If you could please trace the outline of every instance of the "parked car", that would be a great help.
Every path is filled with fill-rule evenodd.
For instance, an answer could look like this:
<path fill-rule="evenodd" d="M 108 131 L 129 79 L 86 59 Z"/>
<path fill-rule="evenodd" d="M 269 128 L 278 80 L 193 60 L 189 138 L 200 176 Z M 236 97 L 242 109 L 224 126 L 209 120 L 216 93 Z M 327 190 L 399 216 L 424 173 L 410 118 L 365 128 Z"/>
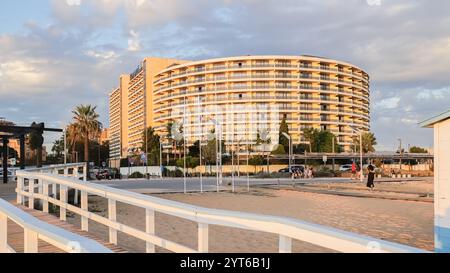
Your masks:
<path fill-rule="evenodd" d="M 347 172 L 352 170 L 352 166 L 351 164 L 348 164 L 340 166 L 339 171 L 342 172 Z"/>
<path fill-rule="evenodd" d="M 295 165 L 291 166 L 291 171 L 288 166 L 288 168 L 285 168 L 281 169 L 277 172 L 282 173 L 291 173 L 297 171 L 299 171 L 304 172 L 305 168 L 305 166 L 303 165 Z"/>
<path fill-rule="evenodd" d="M 7 171 L 8 173 L 9 178 L 11 176 L 13 176 L 13 172 L 10 170 Z M 3 177 L 3 169 L 0 169 L 0 177 Z"/>
<path fill-rule="evenodd" d="M 121 179 L 121 175 L 118 169 L 109 168 L 105 168 L 98 171 L 96 175 L 96 179 L 101 180 L 108 179 L 106 180 L 117 179 Z"/>

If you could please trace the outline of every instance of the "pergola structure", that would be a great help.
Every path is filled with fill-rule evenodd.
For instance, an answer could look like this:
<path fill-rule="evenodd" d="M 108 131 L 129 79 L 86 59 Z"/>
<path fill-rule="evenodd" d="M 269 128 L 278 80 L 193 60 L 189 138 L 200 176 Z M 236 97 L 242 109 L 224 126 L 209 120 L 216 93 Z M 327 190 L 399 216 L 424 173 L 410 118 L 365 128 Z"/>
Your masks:
<path fill-rule="evenodd" d="M 45 132 L 63 132 L 63 129 L 57 129 L 45 128 L 45 123 L 41 123 L 34 127 L 26 127 L 10 125 L 0 125 L 0 138 L 3 144 L 3 158 L 2 162 L 3 170 L 3 183 L 7 184 L 8 180 L 8 159 L 7 148 L 9 139 L 19 139 L 20 143 L 20 169 L 25 169 L 25 139 L 26 135 L 34 132 L 35 133 L 43 134 Z"/>

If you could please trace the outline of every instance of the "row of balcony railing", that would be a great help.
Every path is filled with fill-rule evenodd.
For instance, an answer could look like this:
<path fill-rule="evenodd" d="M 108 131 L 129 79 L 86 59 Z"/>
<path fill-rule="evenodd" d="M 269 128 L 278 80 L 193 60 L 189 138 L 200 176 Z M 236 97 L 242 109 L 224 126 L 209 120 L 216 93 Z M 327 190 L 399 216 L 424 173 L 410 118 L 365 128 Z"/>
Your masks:
<path fill-rule="evenodd" d="M 154 83 L 157 84 L 163 81 L 173 78 L 181 77 L 199 73 L 210 72 L 222 71 L 232 69 L 241 69 L 264 68 L 280 68 L 301 69 L 318 70 L 336 72 L 339 74 L 349 75 L 353 77 L 355 76 L 367 82 L 370 80 L 367 76 L 363 76 L 361 73 L 357 73 L 349 71 L 345 71 L 344 69 L 340 69 L 332 68 L 324 66 L 302 65 L 288 65 L 266 64 L 254 64 L 250 65 L 244 64 L 242 65 L 229 65 L 215 66 L 211 68 L 199 68 L 189 69 L 185 71 L 178 73 L 174 73 L 168 76 L 157 79 Z"/>
<path fill-rule="evenodd" d="M 305 122 L 329 123 L 338 123 L 344 125 L 360 125 L 368 127 L 370 121 L 348 120 L 332 118 L 322 118 L 308 117 L 302 116 L 298 118 L 288 118 L 286 121 L 290 123 Z M 155 116 L 155 121 L 158 121 L 166 119 L 183 118 L 185 114 L 166 114 L 162 115 Z M 224 124 L 231 122 L 232 123 L 241 123 L 245 124 L 248 123 L 248 120 L 236 119 L 226 119 L 226 123 L 225 121 Z M 268 121 L 264 119 L 263 123 L 267 123 Z M 196 114 L 190 115 L 192 116 Z"/>
<path fill-rule="evenodd" d="M 249 76 L 236 76 L 224 77 L 206 78 L 191 80 L 184 81 L 179 83 L 165 85 L 153 91 L 156 93 L 166 90 L 180 87 L 193 84 L 197 84 L 211 82 L 215 82 L 231 80 L 240 80 L 249 79 L 256 80 L 260 79 L 265 80 L 271 79 L 275 80 L 280 78 L 276 76 L 253 75 Z M 358 88 L 368 92 L 369 88 L 367 85 L 360 84 L 352 81 L 348 81 L 341 79 L 336 79 L 320 77 L 306 76 L 301 75 L 299 76 L 292 76 L 291 79 L 304 80 L 314 80 L 331 82 L 344 85 L 349 85 Z M 281 88 L 284 86 L 280 84 L 277 88 Z"/>
<path fill-rule="evenodd" d="M 293 87 L 293 86 L 284 87 L 268 86 L 251 86 L 253 87 L 245 86 L 238 86 L 240 87 L 218 88 L 211 88 L 199 90 L 185 90 L 172 93 L 167 95 L 155 97 L 155 103 L 158 103 L 164 100 L 188 95 L 193 96 L 197 96 L 204 95 L 208 93 L 226 93 L 232 91 L 246 91 L 267 90 L 280 89 L 288 91 L 292 91 L 317 92 L 331 94 L 336 94 L 345 96 L 349 96 L 370 102 L 369 96 L 363 96 L 351 91 L 346 90 L 338 88 L 316 88 L 308 86 Z"/>
<path fill-rule="evenodd" d="M 154 107 L 154 111 L 159 111 L 163 109 L 170 108 L 178 106 L 190 106 L 201 105 L 204 103 L 227 102 L 235 101 L 250 102 L 261 100 L 276 100 L 280 101 L 285 100 L 290 101 L 294 100 L 315 102 L 320 103 L 325 103 L 329 104 L 330 102 L 343 105 L 357 106 L 365 110 L 369 111 L 369 106 L 366 104 L 360 103 L 350 100 L 326 97 L 300 96 L 293 97 L 279 96 L 249 96 L 241 98 L 222 98 L 218 97 L 214 98 L 206 98 L 200 102 L 193 101 L 189 101 L 174 103 L 168 103 L 158 107 Z"/>

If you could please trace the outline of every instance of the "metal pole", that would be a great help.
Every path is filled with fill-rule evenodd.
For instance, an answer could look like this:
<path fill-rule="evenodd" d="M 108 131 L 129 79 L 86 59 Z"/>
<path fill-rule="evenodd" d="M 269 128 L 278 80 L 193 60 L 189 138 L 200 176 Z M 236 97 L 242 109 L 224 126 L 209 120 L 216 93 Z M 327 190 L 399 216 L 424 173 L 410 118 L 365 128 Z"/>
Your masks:
<path fill-rule="evenodd" d="M 187 191 L 187 179 L 186 174 L 187 176 L 186 171 L 186 138 L 184 132 L 183 133 L 183 138 L 184 146 L 183 144 L 184 152 L 184 192 L 186 195 Z"/>
<path fill-rule="evenodd" d="M 335 157 L 334 159 L 335 153 L 335 139 L 333 135 L 332 142 L 332 151 L 333 155 L 332 162 L 332 168 L 334 172 L 335 169 Z"/>
<path fill-rule="evenodd" d="M 218 127 L 216 124 L 216 139 L 215 143 L 216 155 L 216 182 L 217 190 L 218 194 L 220 192 L 219 187 L 220 182 L 219 171 L 219 150 L 218 146 L 219 138 Z"/>
<path fill-rule="evenodd" d="M 291 138 L 289 138 L 289 168 L 291 171 L 292 165 L 292 142 Z"/>
<path fill-rule="evenodd" d="M 240 142 L 242 139 L 238 141 L 237 148 L 237 173 L 239 179 L 240 177 L 240 153 L 239 155 L 240 151 Z"/>
<path fill-rule="evenodd" d="M 65 128 L 63 132 L 64 136 L 64 165 L 67 165 L 67 130 L 66 132 L 67 128 Z"/>
<path fill-rule="evenodd" d="M 234 146 L 232 143 L 231 148 L 232 164 L 232 191 L 234 194 L 235 190 L 235 181 L 234 170 L 235 172 L 234 165 Z"/>
<path fill-rule="evenodd" d="M 203 193 L 203 185 L 202 168 L 202 143 L 203 129 L 202 132 L 200 139 L 199 150 L 199 157 L 200 173 L 200 185 L 201 193 Z"/>
<path fill-rule="evenodd" d="M 8 140 L 6 136 L 4 136 L 3 139 L 3 160 L 3 183 L 6 184 L 8 183 L 8 154 L 7 152 Z"/>
<path fill-rule="evenodd" d="M 25 135 L 20 135 L 20 168 L 22 170 L 26 169 L 25 168 L 26 163 L 25 146 Z"/>
<path fill-rule="evenodd" d="M 400 137 L 399 139 L 398 139 L 400 143 L 399 142 L 400 147 L 399 145 L 399 151 L 400 157 L 399 161 L 400 175 L 402 172 L 402 158 L 403 154 L 402 147 L 402 141 Z"/>
<path fill-rule="evenodd" d="M 222 131 L 222 127 L 220 124 L 219 129 L 220 133 L 219 138 L 220 138 L 219 145 L 219 159 L 220 165 L 219 163 L 220 173 L 220 185 L 223 185 L 223 173 L 222 152 L 222 137 L 223 139 Z"/>
<path fill-rule="evenodd" d="M 250 151 L 250 145 L 249 143 L 247 146 L 247 189 L 249 193 L 250 191 L 250 180 L 249 173 L 250 173 L 249 169 L 249 165 Z M 248 142 L 250 143 L 250 141 Z"/>
<path fill-rule="evenodd" d="M 360 176 L 360 180 L 362 183 L 364 179 L 363 168 L 363 153 L 362 146 L 363 148 L 362 141 L 362 131 L 358 132 L 360 133 L 360 173 L 361 171 Z"/>
<path fill-rule="evenodd" d="M 163 178 L 163 151 L 162 153 L 163 149 L 162 140 L 160 137 L 160 176 L 162 180 Z"/>

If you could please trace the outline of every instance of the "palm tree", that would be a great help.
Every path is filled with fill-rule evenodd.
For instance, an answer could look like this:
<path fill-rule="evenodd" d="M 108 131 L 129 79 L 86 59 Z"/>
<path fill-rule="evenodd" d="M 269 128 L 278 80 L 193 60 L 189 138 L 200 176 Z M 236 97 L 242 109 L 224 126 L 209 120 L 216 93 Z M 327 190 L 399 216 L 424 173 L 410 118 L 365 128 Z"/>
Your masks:
<path fill-rule="evenodd" d="M 80 137 L 80 135 L 78 134 L 76 125 L 73 123 L 71 124 L 69 124 L 66 129 L 67 139 L 67 143 L 71 150 L 72 160 L 74 163 L 76 160 L 74 156 L 76 151 L 76 149 L 77 143 L 81 140 Z"/>
<path fill-rule="evenodd" d="M 363 153 L 375 152 L 375 147 L 373 146 L 377 145 L 377 141 L 375 136 L 373 133 L 369 132 L 364 132 L 362 135 L 362 147 Z M 360 138 L 358 136 L 354 136 L 353 139 L 355 145 L 356 151 L 354 152 L 359 152 L 360 147 L 359 142 L 360 142 Z"/>
<path fill-rule="evenodd" d="M 81 105 L 76 107 L 74 111 L 71 112 L 74 114 L 73 120 L 74 120 L 73 124 L 74 128 L 73 129 L 76 133 L 84 142 L 84 161 L 87 162 L 89 161 L 89 140 L 97 137 L 100 133 L 102 128 L 102 124 L 98 120 L 99 116 L 96 112 L 96 106 L 94 107 L 90 105 Z"/>

